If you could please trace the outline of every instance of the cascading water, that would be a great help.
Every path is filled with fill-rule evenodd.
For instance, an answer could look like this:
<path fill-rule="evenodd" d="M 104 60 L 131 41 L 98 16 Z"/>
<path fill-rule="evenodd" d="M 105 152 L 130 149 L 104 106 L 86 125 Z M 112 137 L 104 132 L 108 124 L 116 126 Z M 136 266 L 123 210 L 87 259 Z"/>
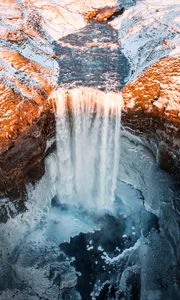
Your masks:
<path fill-rule="evenodd" d="M 80 88 L 68 91 L 61 89 L 55 92 L 57 110 L 57 152 L 59 172 L 57 187 L 58 195 L 60 202 L 65 204 L 85 206 L 91 209 L 95 208 L 106 209 L 110 208 L 113 201 L 118 171 L 120 152 L 120 138 L 121 96 L 117 94 L 111 93 L 107 94 L 93 89 L 87 89 Z"/>
<path fill-rule="evenodd" d="M 34 186 L 29 186 L 28 194 L 27 211 L 12 218 L 0 226 L 0 243 L 1 247 L 0 264 L 0 299 L 5 300 L 37 300 L 44 299 L 48 300 L 69 299 L 76 300 L 155 299 L 162 300 L 179 299 L 178 280 L 178 256 L 176 250 L 179 243 L 179 216 L 178 212 L 179 192 L 172 179 L 164 172 L 158 168 L 152 152 L 140 138 L 132 135 L 123 129 L 120 136 L 120 108 L 121 98 L 110 93 L 106 94 L 92 89 L 87 91 L 75 89 L 67 92 L 60 90 L 54 95 L 57 101 L 57 153 L 52 153 L 46 160 L 46 175 Z M 120 163 L 113 211 L 103 211 L 104 207 L 111 208 L 116 182 L 117 167 L 120 158 Z M 57 187 L 60 201 L 68 205 L 58 205 L 52 200 L 56 199 Z M 80 205 L 86 205 L 85 209 L 73 208 L 76 203 Z M 121 141 L 121 157 L 117 152 Z M 63 131 L 64 125 L 68 126 L 68 131 Z M 94 173 L 97 181 L 91 181 Z M 97 211 L 91 213 L 91 209 L 96 207 Z M 108 144 L 113 142 L 113 148 Z"/>

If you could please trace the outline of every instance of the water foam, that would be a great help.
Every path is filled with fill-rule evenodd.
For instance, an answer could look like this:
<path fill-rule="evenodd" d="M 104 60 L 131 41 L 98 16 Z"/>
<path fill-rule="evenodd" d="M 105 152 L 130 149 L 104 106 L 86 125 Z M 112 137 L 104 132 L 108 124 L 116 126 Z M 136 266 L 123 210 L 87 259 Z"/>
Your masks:
<path fill-rule="evenodd" d="M 90 208 L 103 208 L 108 209 L 113 202 L 118 172 L 120 153 L 120 137 L 121 115 L 121 95 L 113 93 L 106 93 L 90 88 L 78 88 L 72 90 L 66 91 L 62 89 L 58 90 L 55 94 L 57 109 L 57 118 L 56 122 L 57 126 L 57 151 L 59 174 L 57 184 L 58 195 L 61 203 L 84 206 Z"/>

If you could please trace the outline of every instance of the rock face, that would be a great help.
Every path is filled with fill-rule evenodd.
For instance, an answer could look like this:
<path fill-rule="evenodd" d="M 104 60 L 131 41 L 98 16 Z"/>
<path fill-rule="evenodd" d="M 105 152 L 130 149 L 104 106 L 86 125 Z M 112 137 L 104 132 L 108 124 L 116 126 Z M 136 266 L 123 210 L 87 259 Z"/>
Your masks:
<path fill-rule="evenodd" d="M 138 78 L 131 83 L 126 85 L 123 91 L 124 105 L 122 119 L 124 125 L 136 131 L 138 131 L 144 134 L 150 139 L 154 139 L 157 145 L 158 155 L 158 159 L 161 167 L 167 171 L 169 171 L 178 177 L 180 176 L 179 172 L 180 168 L 180 84 L 179 80 L 180 68 L 180 57 L 175 56 L 162 59 L 153 65 L 144 73 Z"/>
<path fill-rule="evenodd" d="M 46 136 L 51 131 L 52 119 L 55 120 L 51 113 L 50 108 L 46 101 L 49 95 L 56 85 L 55 76 L 56 71 L 54 59 L 50 57 L 53 52 L 45 36 L 40 30 L 40 19 L 32 6 L 30 8 L 27 0 L 21 4 L 17 1 L 2 0 L 0 4 L 0 16 L 1 20 L 0 35 L 1 36 L 0 43 L 0 171 L 1 175 L 0 184 L 0 193 L 17 198 L 22 198 L 23 189 L 26 182 L 30 181 L 33 182 L 42 176 L 43 172 L 43 166 L 44 154 L 46 146 Z"/>
<path fill-rule="evenodd" d="M 48 96 L 51 92 L 55 85 L 50 78 L 51 74 L 43 67 L 25 57 L 19 53 L 5 49 L 0 49 L 0 56 L 1 60 L 6 67 L 5 72 L 7 77 L 2 78 L 0 86 L 0 167 L 1 171 L 0 190 L 14 197 L 19 196 L 22 192 L 22 186 L 25 182 L 37 180 L 43 175 L 43 167 L 44 153 L 46 145 L 46 136 L 51 130 L 53 117 L 50 106 L 46 101 Z"/>
<path fill-rule="evenodd" d="M 46 143 L 49 138 L 54 136 L 55 130 L 55 123 L 53 102 L 49 101 L 51 93 L 58 87 L 69 89 L 79 86 L 92 87 L 108 92 L 119 92 L 134 71 L 132 67 L 131 51 L 126 53 L 127 48 L 124 41 L 132 36 L 132 32 L 137 32 L 140 20 L 133 19 L 133 22 L 138 22 L 137 27 L 127 33 L 125 28 L 132 25 L 125 26 L 122 34 L 118 34 L 118 26 L 115 19 L 111 28 L 106 20 L 118 14 L 124 13 L 118 18 L 122 25 L 129 10 L 121 10 L 124 1 L 119 5 L 116 0 L 108 1 L 74 1 L 64 0 L 58 3 L 52 0 L 45 1 L 29 0 L 18 1 L 14 0 L 3 0 L 0 4 L 0 16 L 1 20 L 0 31 L 0 164 L 0 194 L 22 199 L 26 182 L 36 182 L 44 173 L 44 160 L 47 148 Z M 157 62 L 142 75 L 126 86 L 122 90 L 124 99 L 122 120 L 124 125 L 136 131 L 144 133 L 146 137 L 154 139 L 157 145 L 160 163 L 163 168 L 175 174 L 179 174 L 179 149 L 180 143 L 179 136 L 180 130 L 179 117 L 180 109 L 179 105 L 178 82 L 179 59 L 176 52 L 176 57 L 168 57 Z M 171 48 L 170 42 L 163 37 L 163 47 Z M 173 40 L 175 35 L 172 29 Z"/>
<path fill-rule="evenodd" d="M 106 20 L 111 18 L 114 14 L 119 14 L 123 12 L 123 8 L 122 10 L 118 9 L 118 7 L 103 7 L 105 8 L 95 10 L 85 13 L 85 20 L 87 20 L 89 22 L 94 20 L 100 22 L 106 21 Z"/>
<path fill-rule="evenodd" d="M 126 10 L 123 15 L 116 18 L 110 23 L 112 27 L 118 31 L 121 50 L 126 56 L 130 62 L 131 66 L 131 72 L 129 78 L 129 80 L 138 76 L 147 68 L 160 59 L 169 56 L 180 55 L 179 36 L 179 22 L 178 18 L 179 12 L 179 6 L 176 0 L 170 1 L 171 0 L 166 0 L 162 3 L 157 0 L 145 0 L 143 1 L 136 1 L 136 5 Z"/>
<path fill-rule="evenodd" d="M 76 85 L 82 85 L 86 81 L 91 87 L 99 84 L 101 88 L 105 88 L 108 76 L 111 89 L 113 84 L 117 89 L 119 85 L 118 75 L 119 69 L 117 62 L 126 58 L 119 56 L 117 32 L 107 25 L 91 24 L 86 27 L 85 13 L 93 10 L 106 17 L 111 15 L 117 10 L 112 7 L 118 4 L 114 1 L 99 1 L 98 5 L 91 1 L 62 1 L 61 5 L 50 1 L 34 1 L 24 1 L 20 4 L 16 1 L 1 1 L 0 8 L 1 20 L 2 18 L 0 49 L 0 163 L 1 178 L 0 183 L 0 193 L 16 198 L 23 197 L 22 193 L 27 182 L 35 183 L 44 173 L 44 160 L 46 153 L 46 142 L 48 138 L 54 136 L 55 119 L 51 102 L 47 100 L 52 91 L 58 86 L 66 84 L 70 87 L 74 81 Z M 107 57 L 112 57 L 110 64 L 113 69 L 109 68 Z M 96 38 L 102 31 L 102 36 L 98 42 Z M 79 34 L 72 34 L 79 29 Z M 106 6 L 105 11 L 99 8 Z M 69 33 L 71 33 L 67 38 L 63 37 Z M 11 10 L 7 9 L 11 3 Z M 92 66 L 88 65 L 91 59 Z M 111 8 L 106 8 L 110 4 Z M 123 70 L 123 75 L 127 72 Z"/>

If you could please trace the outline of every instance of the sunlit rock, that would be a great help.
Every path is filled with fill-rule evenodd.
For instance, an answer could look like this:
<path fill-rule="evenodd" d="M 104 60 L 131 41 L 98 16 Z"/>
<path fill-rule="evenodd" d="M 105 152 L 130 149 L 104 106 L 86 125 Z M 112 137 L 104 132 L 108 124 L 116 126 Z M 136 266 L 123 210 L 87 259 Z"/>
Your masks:
<path fill-rule="evenodd" d="M 178 173 L 179 121 L 179 110 L 177 73 L 178 69 L 178 56 L 172 56 L 178 52 L 177 16 L 178 5 L 171 6 L 167 0 L 161 4 L 154 0 L 152 4 L 148 1 L 139 2 L 134 6 L 128 9 L 120 16 L 111 22 L 111 27 L 106 23 L 100 23 L 94 22 L 87 24 L 86 16 L 90 13 L 96 21 L 102 21 L 117 13 L 119 7 L 133 5 L 134 1 L 89 1 L 70 1 L 64 0 L 60 2 L 51 0 L 47 1 L 7 1 L 3 0 L 0 4 L 0 15 L 2 21 L 0 27 L 0 92 L 0 167 L 2 171 L 2 176 L 0 180 L 0 190 L 9 194 L 12 188 L 11 180 L 15 182 L 13 190 L 17 187 L 18 192 L 12 193 L 18 195 L 26 181 L 34 181 L 42 176 L 44 169 L 43 161 L 48 138 L 55 135 L 55 123 L 53 102 L 48 101 L 49 94 L 59 86 L 67 89 L 81 86 L 94 87 L 100 90 L 119 92 L 120 89 L 128 79 L 133 82 L 123 89 L 124 107 L 122 117 L 123 124 L 136 131 L 144 132 L 149 137 L 153 137 L 158 140 L 158 150 L 157 157 L 160 163 L 166 170 Z M 144 75 L 139 75 L 146 67 L 150 67 Z M 158 59 L 171 54 L 172 58 Z M 159 61 L 151 68 L 150 66 L 154 61 Z M 85 94 L 91 93 L 89 89 L 85 90 Z M 69 63 L 69 56 L 73 57 Z"/>
<path fill-rule="evenodd" d="M 46 135 L 49 131 L 52 125 L 53 116 L 51 113 L 51 108 L 47 101 L 49 95 L 55 86 L 55 82 L 53 82 L 53 70 L 49 70 L 34 62 L 17 52 L 0 48 L 0 58 L 6 68 L 1 70 L 2 74 L 0 88 L 0 166 L 2 175 L 0 181 L 0 191 L 16 196 L 20 193 L 23 185 L 28 179 L 33 180 L 40 178 L 43 173 L 43 165 L 40 160 L 43 160 L 43 156 L 46 140 Z M 36 167 L 39 172 L 35 171 Z M 12 186 L 12 179 L 14 183 Z M 49 127 L 47 129 L 47 123 Z M 31 165 L 29 163 L 31 159 Z"/>
<path fill-rule="evenodd" d="M 122 120 L 124 125 L 128 126 L 135 131 L 140 131 L 141 133 L 145 133 L 148 138 L 157 140 L 158 151 L 157 156 L 160 164 L 164 169 L 173 173 L 177 176 L 179 176 L 179 172 L 180 162 L 179 158 L 180 132 L 180 118 L 179 114 L 180 110 L 180 85 L 179 81 L 180 63 L 180 58 L 176 56 L 174 57 L 168 57 L 160 60 L 154 64 L 138 78 L 131 83 L 126 85 L 123 91 L 124 106 L 122 116 Z"/>
<path fill-rule="evenodd" d="M 179 231 L 180 191 L 178 182 L 163 169 L 180 178 L 180 153 L 179 50 L 178 8 L 177 1 L 165 0 L 160 2 L 156 0 L 108 0 L 2 0 L 0 6 L 0 209 L 0 300 L 40 300 L 122 299 L 161 300 L 180 299 L 179 283 L 180 239 Z"/>
<path fill-rule="evenodd" d="M 162 1 L 154 0 L 147 0 L 143 1 L 136 1 L 136 5 L 128 9 L 120 16 L 111 22 L 112 27 L 119 31 L 119 41 L 122 51 L 130 61 L 131 67 L 130 79 L 134 78 L 153 63 L 169 55 L 173 56 L 175 55 L 179 55 L 180 51 L 179 18 L 179 4 L 174 0 L 166 0 Z"/>
<path fill-rule="evenodd" d="M 118 9 L 115 7 L 105 7 L 105 8 L 97 10 L 91 11 L 85 14 L 85 19 L 89 22 L 93 20 L 95 20 L 99 22 L 103 22 L 103 21 L 108 19 L 116 13 Z"/>

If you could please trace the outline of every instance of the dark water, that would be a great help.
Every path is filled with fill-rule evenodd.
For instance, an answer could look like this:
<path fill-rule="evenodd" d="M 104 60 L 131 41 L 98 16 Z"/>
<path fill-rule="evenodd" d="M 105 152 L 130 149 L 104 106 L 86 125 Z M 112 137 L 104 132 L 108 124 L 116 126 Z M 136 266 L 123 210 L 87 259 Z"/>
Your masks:
<path fill-rule="evenodd" d="M 71 88 L 77 86 L 82 86 L 95 87 L 102 90 L 109 90 L 116 91 L 123 87 L 129 74 L 130 68 L 128 60 L 122 52 L 119 46 L 118 32 L 107 24 L 93 22 L 77 33 L 68 35 L 57 42 L 54 42 L 54 51 L 58 57 L 57 61 L 60 67 L 59 80 L 59 86 L 62 87 Z"/>
<path fill-rule="evenodd" d="M 17 215 L 14 219 L 9 219 L 6 224 L 1 224 L 0 231 L 0 300 L 81 300 L 95 300 L 174 300 L 179 299 L 180 292 L 179 237 L 179 226 L 180 222 L 179 207 L 180 191 L 178 183 L 174 183 L 167 174 L 159 170 L 151 153 L 142 145 L 136 144 L 128 138 L 122 137 L 121 161 L 121 180 L 118 180 L 114 208 L 108 212 L 94 212 L 93 217 L 91 212 L 79 209 L 73 211 L 72 207 L 59 205 L 57 197 L 51 198 L 49 192 L 52 186 L 51 177 L 44 178 L 40 184 L 35 190 L 35 194 L 30 196 L 29 209 L 21 215 Z M 57 161 L 49 160 L 50 166 L 54 166 Z M 72 220 L 77 218 L 79 223 Z M 74 226 L 78 226 L 75 233 Z"/>
<path fill-rule="evenodd" d="M 138 212 L 133 215 L 127 216 L 123 213 L 123 206 L 119 205 L 120 212 L 115 216 L 107 214 L 99 219 L 98 221 L 101 225 L 101 229 L 91 233 L 81 233 L 77 236 L 71 238 L 69 243 L 63 243 L 60 245 L 60 249 L 69 256 L 75 258 L 73 265 L 77 271 L 81 273 L 78 279 L 77 289 L 80 293 L 83 300 L 88 300 L 92 299 L 91 293 L 95 294 L 98 300 L 112 299 L 116 299 L 118 288 L 114 286 L 115 279 L 118 271 L 118 265 L 107 263 L 103 256 L 107 254 L 111 258 L 112 258 L 122 253 L 126 249 L 132 248 L 143 233 L 143 236 L 148 236 L 149 232 L 154 231 L 158 232 L 159 230 L 158 218 L 154 215 L 146 211 L 143 206 L 140 206 Z M 140 295 L 140 274 L 137 274 L 136 278 L 131 278 L 129 284 L 131 285 L 131 299 L 139 299 Z M 120 199 L 117 199 L 118 203 L 120 204 Z M 126 268 L 126 264 L 122 268 Z"/>

